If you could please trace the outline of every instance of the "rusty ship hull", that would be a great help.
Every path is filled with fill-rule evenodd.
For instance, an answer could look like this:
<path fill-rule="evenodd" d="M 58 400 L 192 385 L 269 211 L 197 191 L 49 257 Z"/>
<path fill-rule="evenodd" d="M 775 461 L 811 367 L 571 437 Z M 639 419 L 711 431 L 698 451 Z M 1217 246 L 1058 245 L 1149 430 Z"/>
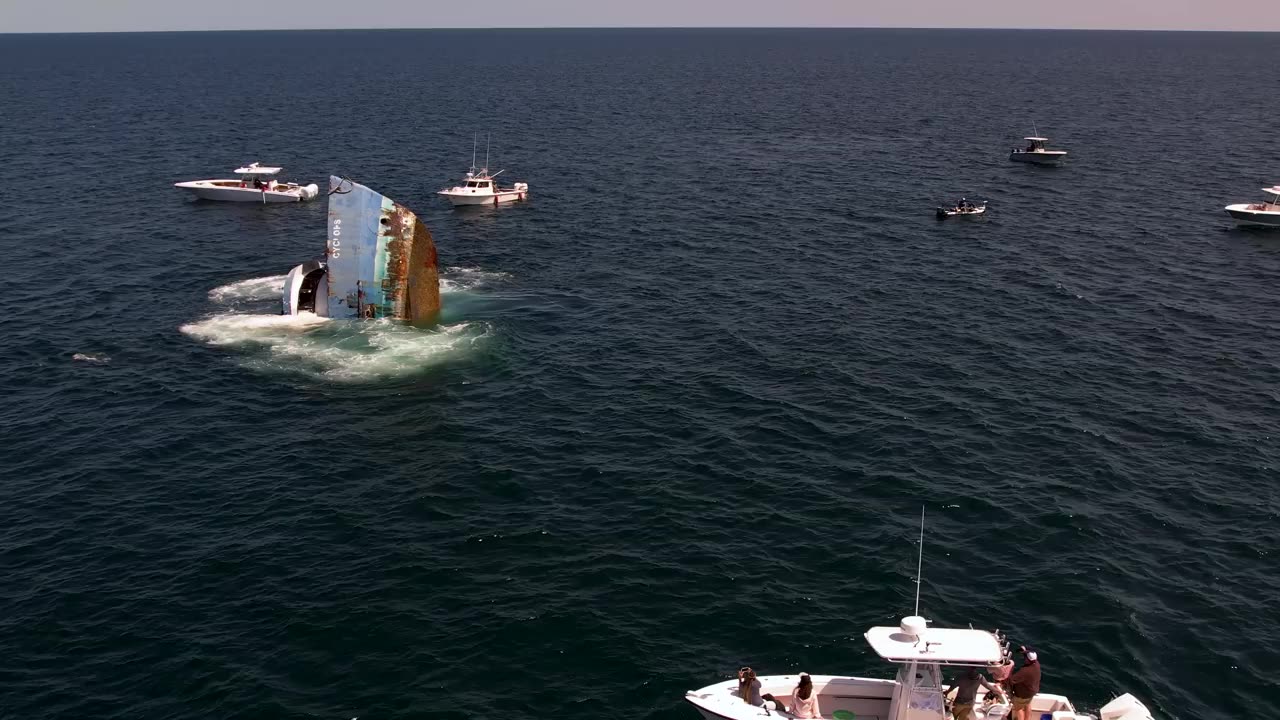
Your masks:
<path fill-rule="evenodd" d="M 308 312 L 335 319 L 392 319 L 429 324 L 437 318 L 440 306 L 437 254 L 432 236 L 423 223 L 407 208 L 365 186 L 347 179 L 331 176 L 325 258 L 300 264 L 288 273 L 283 290 L 283 313 L 289 315 Z"/>

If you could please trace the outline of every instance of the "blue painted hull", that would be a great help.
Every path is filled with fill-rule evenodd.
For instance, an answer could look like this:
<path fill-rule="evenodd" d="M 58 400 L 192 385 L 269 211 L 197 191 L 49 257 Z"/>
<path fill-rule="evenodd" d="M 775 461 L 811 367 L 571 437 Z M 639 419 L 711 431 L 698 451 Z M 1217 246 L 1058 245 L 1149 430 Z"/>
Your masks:
<path fill-rule="evenodd" d="M 326 249 L 327 285 L 327 315 L 332 318 L 361 319 L 391 318 L 427 322 L 435 319 L 440 307 L 436 250 L 430 233 L 411 211 L 368 187 L 331 175 Z"/>

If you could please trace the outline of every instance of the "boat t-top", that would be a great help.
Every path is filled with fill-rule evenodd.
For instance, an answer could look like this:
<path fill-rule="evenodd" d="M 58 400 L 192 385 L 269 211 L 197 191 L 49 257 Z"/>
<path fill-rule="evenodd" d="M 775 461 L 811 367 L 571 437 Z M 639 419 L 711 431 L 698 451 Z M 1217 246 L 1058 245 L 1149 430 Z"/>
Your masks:
<path fill-rule="evenodd" d="M 947 697 L 956 687 L 946 685 L 943 671 L 958 675 L 971 669 L 1011 672 L 1008 644 L 998 630 L 932 627 L 919 613 L 919 592 L 923 553 L 923 515 L 917 577 L 917 596 L 915 613 L 902 619 L 897 626 L 873 626 L 864 633 L 864 640 L 881 660 L 898 667 L 893 680 L 839 675 L 809 675 L 820 718 L 838 720 L 955 720 Z M 741 687 L 738 679 L 730 679 L 686 692 L 685 699 L 707 720 L 760 720 L 776 716 L 781 720 L 796 718 L 783 704 L 767 697 L 791 698 L 800 681 L 800 674 L 754 676 L 760 687 L 753 689 L 750 675 Z M 1090 715 L 1079 713 L 1067 696 L 1038 692 L 1029 701 L 1029 717 L 1039 720 L 1096 720 Z M 979 687 L 969 715 L 974 720 L 1005 720 L 1013 709 L 1004 693 L 988 693 L 985 687 Z M 1126 692 L 1100 709 L 1100 720 L 1153 720 L 1149 711 L 1141 702 Z M 1026 662 L 1039 661 L 1038 657 L 1024 652 Z M 738 671 L 745 676 L 748 667 Z"/>
<path fill-rule="evenodd" d="M 1241 226 L 1268 227 L 1280 227 L 1280 185 L 1261 189 L 1268 196 L 1267 200 L 1257 203 L 1246 203 L 1227 205 L 1224 210 L 1236 220 L 1237 225 Z"/>
<path fill-rule="evenodd" d="M 199 180 L 175 183 L 175 187 L 190 192 L 199 199 L 225 201 L 273 203 L 298 202 L 315 198 L 318 194 L 317 184 L 300 185 L 292 182 L 280 183 L 274 177 L 282 171 L 281 167 L 263 166 L 256 162 L 235 170 L 238 179 L 221 179 Z"/>
<path fill-rule="evenodd" d="M 947 205 L 941 206 L 936 209 L 936 215 L 937 219 L 942 220 L 951 217 L 963 217 L 974 218 L 983 216 L 987 209 L 987 202 L 975 203 L 963 198 L 953 205 Z"/>
<path fill-rule="evenodd" d="M 440 190 L 437 194 L 445 197 L 455 206 L 497 205 L 503 203 L 525 200 L 528 194 L 528 183 L 519 182 L 508 188 L 499 187 L 496 179 L 505 169 L 491 174 L 488 167 L 488 140 L 486 146 L 486 159 L 484 167 L 477 168 L 475 164 L 476 145 L 473 138 L 473 157 L 471 166 L 460 184 Z"/>

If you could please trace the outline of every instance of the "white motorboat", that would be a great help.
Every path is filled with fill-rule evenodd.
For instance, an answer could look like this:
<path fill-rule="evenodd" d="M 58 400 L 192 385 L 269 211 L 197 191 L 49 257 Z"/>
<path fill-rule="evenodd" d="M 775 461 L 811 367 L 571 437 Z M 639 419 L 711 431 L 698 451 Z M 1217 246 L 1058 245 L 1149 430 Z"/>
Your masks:
<path fill-rule="evenodd" d="M 898 668 L 894 680 L 837 675 L 814 675 L 810 678 L 821 718 L 836 720 L 954 720 L 947 696 L 956 688 L 944 684 L 943 668 L 962 674 L 970 668 L 1010 670 L 1008 645 L 998 630 L 934 628 L 919 613 L 919 594 L 923 555 L 924 519 L 922 511 L 915 614 L 902 619 L 897 627 L 881 626 L 869 628 L 863 636 L 877 656 Z M 764 699 L 765 695 L 789 699 L 799 682 L 799 674 L 757 676 L 760 686 L 758 693 L 762 705 L 754 705 L 740 693 L 738 679 L 730 679 L 686 692 L 685 699 L 707 720 L 759 720 L 777 715 L 782 720 L 793 720 L 795 716 L 776 702 Z M 1146 707 L 1129 693 L 1119 696 L 1100 709 L 1100 718 L 1078 712 L 1067 696 L 1037 692 L 1029 703 L 1029 717 L 1039 720 L 1153 720 Z M 1005 720 L 1013 710 L 1006 697 L 990 698 L 984 687 L 979 687 L 972 709 L 973 720 Z M 1033 656 L 1024 659 L 1039 661 Z"/>
<path fill-rule="evenodd" d="M 477 168 L 475 164 L 477 139 L 473 137 L 473 156 L 471 166 L 460 184 L 440 190 L 437 194 L 445 197 L 455 206 L 497 205 L 503 203 L 526 200 L 528 193 L 528 183 L 514 183 L 512 187 L 504 188 L 499 187 L 495 178 L 506 170 L 490 174 L 488 169 L 489 151 L 488 139 L 486 145 L 485 167 Z"/>
<path fill-rule="evenodd" d="M 953 720 L 946 695 L 953 689 L 944 683 L 943 668 L 986 668 L 1002 664 L 1008 652 L 1000 633 L 973 629 L 932 628 L 922 616 L 905 617 L 898 627 L 872 627 L 863 635 L 874 652 L 882 659 L 899 667 L 894 680 L 834 675 L 811 675 L 822 718 L 838 720 Z M 776 716 L 781 720 L 791 720 L 796 717 L 769 700 L 759 707 L 743 700 L 735 678 L 687 692 L 685 698 L 707 720 L 759 720 Z M 1039 720 L 1153 720 L 1150 711 L 1129 693 L 1119 696 L 1100 709 L 1099 718 L 1078 712 L 1067 696 L 1037 692 L 1030 704 L 1030 717 Z M 988 698 L 985 689 L 980 688 L 973 707 L 973 720 L 1007 720 L 1012 707 L 1002 699 Z M 761 694 L 771 694 L 779 698 L 790 698 L 799 680 L 798 674 L 760 676 Z"/>
<path fill-rule="evenodd" d="M 1010 154 L 1010 161 L 1047 165 L 1059 164 L 1065 157 L 1068 151 L 1046 149 L 1045 144 L 1049 139 L 1044 137 L 1030 136 L 1023 139 L 1029 143 L 1025 148 L 1013 148 Z"/>
<path fill-rule="evenodd" d="M 255 162 L 247 166 L 236 169 L 237 179 L 221 179 L 199 180 L 175 183 L 175 187 L 188 191 L 200 199 L 222 201 L 273 203 L 299 202 L 317 197 L 319 187 L 315 184 L 301 185 L 291 182 L 281 183 L 274 178 L 283 168 L 262 166 Z"/>
<path fill-rule="evenodd" d="M 1237 225 L 1244 227 L 1280 227 L 1280 185 L 1268 188 L 1263 188 L 1262 192 L 1269 196 L 1267 200 L 1259 203 L 1247 203 L 1227 205 L 1224 210 L 1236 221 Z"/>
<path fill-rule="evenodd" d="M 528 183 L 517 183 L 507 188 L 499 187 L 495 179 L 502 171 L 490 175 L 487 168 L 472 168 L 460 184 L 438 191 L 437 194 L 445 197 L 455 206 L 495 205 L 503 203 L 525 200 L 528 194 Z"/>
<path fill-rule="evenodd" d="M 984 201 L 980 204 L 975 204 L 964 199 L 952 206 L 941 206 L 936 209 L 936 215 L 937 219 L 942 220 L 951 217 L 959 217 L 974 218 L 983 216 L 987 209 L 987 202 Z"/>

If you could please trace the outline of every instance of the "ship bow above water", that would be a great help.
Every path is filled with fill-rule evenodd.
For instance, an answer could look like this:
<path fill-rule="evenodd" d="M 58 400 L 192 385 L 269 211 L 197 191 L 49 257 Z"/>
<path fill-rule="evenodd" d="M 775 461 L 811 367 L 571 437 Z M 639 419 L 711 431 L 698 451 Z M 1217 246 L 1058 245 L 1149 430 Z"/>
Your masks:
<path fill-rule="evenodd" d="M 348 179 L 331 176 L 330 183 L 325 260 L 299 264 L 287 276 L 283 292 L 283 308 L 285 315 L 306 312 L 337 319 L 370 319 L 387 318 L 427 324 L 437 318 L 440 307 L 437 255 L 432 235 L 412 211 L 387 197 Z"/>

